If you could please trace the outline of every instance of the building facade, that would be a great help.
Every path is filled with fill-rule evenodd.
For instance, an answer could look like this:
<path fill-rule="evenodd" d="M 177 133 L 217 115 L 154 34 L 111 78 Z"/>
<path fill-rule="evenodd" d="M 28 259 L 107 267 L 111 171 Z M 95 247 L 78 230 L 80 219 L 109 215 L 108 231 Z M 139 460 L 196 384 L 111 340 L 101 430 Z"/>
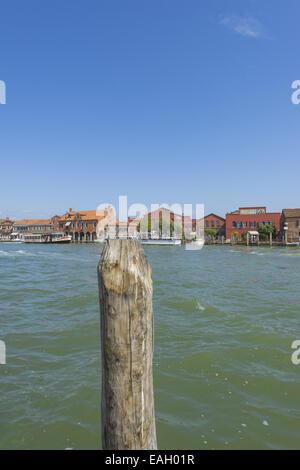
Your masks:
<path fill-rule="evenodd" d="M 53 232 L 54 227 L 53 224 L 52 219 L 23 219 L 18 221 L 14 221 L 13 228 L 14 232 L 22 233 L 26 232 L 33 233 L 46 233 Z"/>
<path fill-rule="evenodd" d="M 226 234 L 226 222 L 224 218 L 213 213 L 211 213 L 204 217 L 204 230 L 205 232 L 208 228 L 209 229 L 215 230 L 216 234 L 216 239 L 218 239 Z"/>
<path fill-rule="evenodd" d="M 65 234 L 71 236 L 73 241 L 92 241 L 96 240 L 97 236 L 97 227 L 100 220 L 104 218 L 105 214 L 104 211 L 89 210 L 87 211 L 74 211 L 71 207 L 64 215 L 60 216 L 57 215 L 52 218 L 55 233 L 56 232 L 61 232 Z"/>
<path fill-rule="evenodd" d="M 108 238 L 115 238 L 119 236 L 125 237 L 125 233 L 129 235 L 133 233 L 131 229 L 133 224 L 129 227 L 128 223 L 122 223 L 118 221 L 111 207 L 109 206 L 104 210 L 98 210 L 76 211 L 70 208 L 63 216 L 53 216 L 52 221 L 55 232 L 62 232 L 66 235 L 71 236 L 73 241 L 86 241 L 84 242 L 94 241 L 98 239 L 102 240 Z"/>
<path fill-rule="evenodd" d="M 10 219 L 8 217 L 5 219 L 1 219 L 0 222 L 0 239 L 5 239 L 13 232 L 13 228 L 14 222 Z"/>
<path fill-rule="evenodd" d="M 148 213 L 142 218 L 138 219 L 138 228 L 141 238 L 149 238 L 168 237 L 173 236 L 177 238 L 182 238 L 184 232 L 185 238 L 191 238 L 194 228 L 194 220 L 189 216 L 175 213 L 169 209 L 161 206 L 160 208 Z"/>
<path fill-rule="evenodd" d="M 282 239 L 287 243 L 300 243 L 300 208 L 297 209 L 283 209 L 281 217 L 281 231 Z"/>
<path fill-rule="evenodd" d="M 242 239 L 242 234 L 250 231 L 253 232 L 258 231 L 261 225 L 273 225 L 275 229 L 275 234 L 277 237 L 280 233 L 280 227 L 281 213 L 267 212 L 266 207 L 263 206 L 259 207 L 242 207 L 235 211 L 230 213 L 226 213 L 226 239 L 229 240 L 231 239 L 233 233 L 238 233 L 238 239 Z"/>

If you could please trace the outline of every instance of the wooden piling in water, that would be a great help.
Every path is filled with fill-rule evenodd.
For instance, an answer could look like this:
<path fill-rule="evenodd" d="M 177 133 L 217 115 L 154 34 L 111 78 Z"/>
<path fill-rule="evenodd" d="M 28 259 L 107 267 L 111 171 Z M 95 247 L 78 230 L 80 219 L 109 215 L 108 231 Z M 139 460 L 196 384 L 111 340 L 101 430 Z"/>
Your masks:
<path fill-rule="evenodd" d="M 152 364 L 153 346 L 152 279 L 151 269 L 141 244 L 134 240 L 109 240 L 105 246 L 98 267 L 99 296 L 101 319 L 102 379 L 102 443 L 103 449 L 117 450 L 141 450 L 146 449 L 153 450 L 157 449 L 154 406 Z"/>

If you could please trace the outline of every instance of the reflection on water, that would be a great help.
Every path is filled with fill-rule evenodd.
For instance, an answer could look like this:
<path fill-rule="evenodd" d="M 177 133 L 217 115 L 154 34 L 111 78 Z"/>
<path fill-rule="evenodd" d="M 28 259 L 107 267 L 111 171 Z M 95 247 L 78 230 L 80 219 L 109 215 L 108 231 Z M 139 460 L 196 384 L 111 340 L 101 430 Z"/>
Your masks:
<path fill-rule="evenodd" d="M 187 251 L 180 247 L 148 246 L 145 250 L 153 270 L 155 329 L 154 378 L 158 447 L 166 449 L 299 448 L 299 397 L 300 367 L 291 363 L 292 341 L 300 339 L 299 322 L 299 249 L 208 246 L 199 251 Z M 100 334 L 96 269 L 101 249 L 99 245 L 40 246 L 2 243 L 0 247 L 0 339 L 6 342 L 8 364 L 0 367 L 0 412 L 1 420 L 0 449 L 81 448 L 101 448 L 100 427 Z"/>

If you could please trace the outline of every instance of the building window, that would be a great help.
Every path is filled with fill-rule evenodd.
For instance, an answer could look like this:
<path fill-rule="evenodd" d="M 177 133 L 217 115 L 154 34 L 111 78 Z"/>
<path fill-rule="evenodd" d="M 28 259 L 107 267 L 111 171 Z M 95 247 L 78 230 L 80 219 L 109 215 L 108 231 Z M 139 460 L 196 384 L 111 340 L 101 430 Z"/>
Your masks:
<path fill-rule="evenodd" d="M 217 228 L 221 227 L 220 226 L 220 221 L 218 220 L 217 219 L 216 224 Z"/>
<path fill-rule="evenodd" d="M 232 227 L 235 228 L 237 227 L 237 224 L 234 220 L 232 223 Z"/>
<path fill-rule="evenodd" d="M 88 223 L 86 221 L 85 226 L 87 229 L 88 227 Z"/>
<path fill-rule="evenodd" d="M 207 229 L 209 226 L 209 222 L 210 221 L 206 220 L 206 225 Z"/>
<path fill-rule="evenodd" d="M 97 226 L 97 222 L 93 222 L 95 223 L 93 224 L 95 229 Z"/>
<path fill-rule="evenodd" d="M 255 228 L 256 226 L 256 222 L 252 221 L 251 223 L 250 221 L 250 226 L 251 228 Z"/>
<path fill-rule="evenodd" d="M 297 227 L 300 227 L 300 220 L 297 220 Z"/>
<path fill-rule="evenodd" d="M 243 228 L 247 228 L 247 222 L 243 222 Z"/>
<path fill-rule="evenodd" d="M 212 219 L 211 223 L 211 227 L 214 228 L 215 224 L 215 223 Z"/>
<path fill-rule="evenodd" d="M 238 222 L 237 223 L 237 228 L 242 228 L 242 222 L 240 221 Z"/>

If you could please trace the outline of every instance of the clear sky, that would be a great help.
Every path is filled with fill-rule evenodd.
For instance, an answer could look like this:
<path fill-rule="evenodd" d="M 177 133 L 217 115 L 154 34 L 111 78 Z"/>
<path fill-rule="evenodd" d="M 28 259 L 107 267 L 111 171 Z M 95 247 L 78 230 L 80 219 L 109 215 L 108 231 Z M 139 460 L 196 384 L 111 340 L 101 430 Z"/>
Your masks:
<path fill-rule="evenodd" d="M 300 207 L 300 106 L 291 103 L 291 82 L 300 79 L 300 0 L 11 0 L 1 4 L 0 51 L 0 80 L 6 81 L 7 103 L 0 106 L 0 148 L 1 162 L 0 217 L 44 217 L 74 209 L 94 209 L 103 201 L 115 204 L 119 194 L 127 194 L 129 203 L 205 203 L 205 212 L 225 213 L 240 206 L 265 205 L 272 211 L 279 211 L 284 207 Z"/>

